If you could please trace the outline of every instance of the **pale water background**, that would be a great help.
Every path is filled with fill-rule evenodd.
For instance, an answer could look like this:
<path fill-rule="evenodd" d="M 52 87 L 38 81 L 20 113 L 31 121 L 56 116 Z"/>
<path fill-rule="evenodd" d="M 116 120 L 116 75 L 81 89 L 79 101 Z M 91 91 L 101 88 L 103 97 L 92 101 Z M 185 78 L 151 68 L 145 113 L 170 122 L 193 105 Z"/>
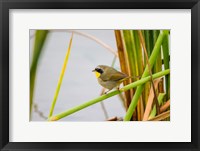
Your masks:
<path fill-rule="evenodd" d="M 86 102 L 99 96 L 102 88 L 98 83 L 92 70 L 98 65 L 102 64 L 111 66 L 114 55 L 106 49 L 94 41 L 85 37 L 75 34 L 74 34 L 71 51 L 69 58 L 67 68 L 63 80 L 60 91 L 54 111 L 54 115 Z M 50 32 L 45 43 L 41 57 L 39 61 L 36 80 L 34 98 L 34 102 L 38 105 L 38 109 L 43 112 L 44 116 L 48 116 L 51 105 L 59 77 L 70 39 L 71 33 L 67 32 Z M 105 116 L 101 107 L 100 102 L 75 113 L 68 116 L 62 119 L 62 121 L 105 121 Z M 107 111 L 110 118 L 115 116 L 120 117 L 124 117 L 125 113 L 125 109 L 121 101 L 118 96 L 114 96 L 103 101 Z M 117 51 L 117 50 L 114 32 L 113 30 L 77 30 L 94 36 L 110 46 Z M 44 119 L 39 116 L 38 113 L 33 112 L 32 121 L 44 121 Z M 30 60 L 31 60 L 34 41 L 34 35 L 30 41 Z M 119 70 L 120 70 L 118 58 L 117 59 L 114 67 Z M 30 30 L 30 37 L 34 34 L 35 30 Z"/>

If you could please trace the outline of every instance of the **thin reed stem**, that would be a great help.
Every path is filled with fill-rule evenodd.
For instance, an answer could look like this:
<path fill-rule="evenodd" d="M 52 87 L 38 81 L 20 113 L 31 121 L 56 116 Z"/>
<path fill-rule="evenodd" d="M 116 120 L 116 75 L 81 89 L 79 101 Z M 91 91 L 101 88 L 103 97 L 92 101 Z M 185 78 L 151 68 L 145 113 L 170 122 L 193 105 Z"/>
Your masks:
<path fill-rule="evenodd" d="M 154 104 L 156 104 L 156 111 L 158 115 L 160 113 L 159 109 L 159 105 L 157 96 L 154 84 L 153 82 L 152 73 L 149 61 L 148 56 L 145 45 L 143 36 L 141 30 L 138 31 L 140 40 L 144 50 L 144 52 L 146 59 L 149 71 L 149 73 L 151 77 L 151 82 L 154 94 L 154 101 L 155 99 Z"/>
<path fill-rule="evenodd" d="M 65 58 L 61 72 L 57 86 L 54 97 L 52 103 L 50 110 L 49 116 L 47 117 L 51 117 L 53 114 L 53 113 L 57 99 L 60 89 L 64 75 L 68 61 L 69 56 L 71 48 L 73 36 L 73 33 L 72 33 L 70 41 L 67 52 Z"/>

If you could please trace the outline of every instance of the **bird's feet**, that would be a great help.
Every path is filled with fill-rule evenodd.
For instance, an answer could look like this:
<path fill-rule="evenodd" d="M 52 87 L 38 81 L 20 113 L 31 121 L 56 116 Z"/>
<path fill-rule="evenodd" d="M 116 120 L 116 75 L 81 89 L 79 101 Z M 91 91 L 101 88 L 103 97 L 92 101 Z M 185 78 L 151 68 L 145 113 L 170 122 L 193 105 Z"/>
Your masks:
<path fill-rule="evenodd" d="M 110 90 L 106 91 L 105 90 L 104 94 L 107 94 Z"/>
<path fill-rule="evenodd" d="M 122 90 L 118 87 L 115 88 L 119 91 L 120 91 Z M 110 91 L 112 90 L 109 90 L 103 93 L 106 94 Z"/>
<path fill-rule="evenodd" d="M 117 89 L 119 92 L 123 92 L 123 88 L 120 89 L 120 87 L 117 87 Z"/>

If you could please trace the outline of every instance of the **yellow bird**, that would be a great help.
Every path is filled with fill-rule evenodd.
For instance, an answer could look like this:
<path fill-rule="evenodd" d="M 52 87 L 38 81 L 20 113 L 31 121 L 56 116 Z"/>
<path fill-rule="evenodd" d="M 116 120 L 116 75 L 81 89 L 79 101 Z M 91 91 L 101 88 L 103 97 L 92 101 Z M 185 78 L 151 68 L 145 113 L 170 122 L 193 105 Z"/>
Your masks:
<path fill-rule="evenodd" d="M 119 89 L 119 85 L 125 80 L 131 77 L 129 77 L 129 76 L 124 73 L 123 73 L 119 71 L 118 71 L 112 67 L 111 67 L 104 65 L 98 65 L 93 71 L 95 74 L 99 84 L 105 88 L 109 90 L 106 92 L 105 93 L 109 92 L 111 90 L 114 88 L 115 88 Z"/>

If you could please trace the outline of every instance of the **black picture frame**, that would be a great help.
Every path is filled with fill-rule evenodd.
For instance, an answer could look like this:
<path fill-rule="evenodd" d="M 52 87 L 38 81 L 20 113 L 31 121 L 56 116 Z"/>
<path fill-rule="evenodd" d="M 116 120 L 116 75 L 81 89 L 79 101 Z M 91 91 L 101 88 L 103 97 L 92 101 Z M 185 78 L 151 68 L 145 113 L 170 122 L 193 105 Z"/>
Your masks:
<path fill-rule="evenodd" d="M 197 59 L 200 59 L 200 1 L 198 0 L 117 0 L 94 0 L 96 1 L 88 0 L 82 0 L 84 1 L 76 0 L 26 0 L 0 0 L 0 149 L 3 150 L 72 150 L 142 150 L 159 150 L 163 151 L 172 150 L 180 151 L 184 150 L 200 151 L 200 110 L 200 105 L 199 101 L 200 96 L 198 93 L 200 82 L 199 78 L 200 68 L 200 61 Z M 191 142 L 167 142 L 163 143 L 153 142 L 147 142 L 133 143 L 123 142 L 119 143 L 113 142 L 101 142 L 90 143 L 92 142 L 84 143 L 79 142 L 67 143 L 63 143 L 59 142 L 49 143 L 46 142 L 42 143 L 36 142 L 32 143 L 28 142 L 9 142 L 9 74 L 9 9 L 191 9 L 191 37 L 192 63 L 192 70 L 191 74 L 192 78 L 191 85 L 192 100 L 191 119 L 192 119 L 191 126 L 191 135 L 192 137 Z"/>

